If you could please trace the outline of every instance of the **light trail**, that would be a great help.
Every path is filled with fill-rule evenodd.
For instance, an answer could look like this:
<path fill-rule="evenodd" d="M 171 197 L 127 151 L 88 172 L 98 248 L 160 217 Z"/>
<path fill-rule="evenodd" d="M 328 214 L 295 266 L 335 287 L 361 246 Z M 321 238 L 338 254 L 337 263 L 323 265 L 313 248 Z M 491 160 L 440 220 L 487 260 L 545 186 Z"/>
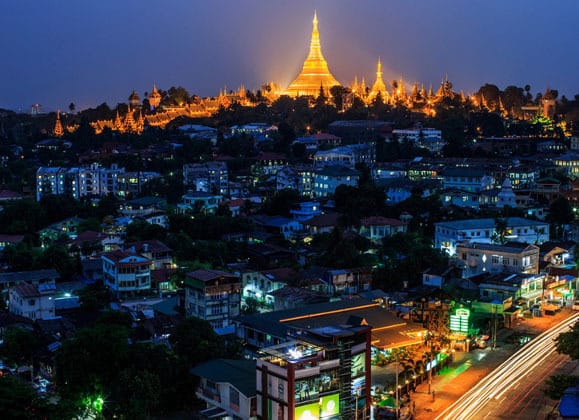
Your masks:
<path fill-rule="evenodd" d="M 524 377 L 531 373 L 533 368 L 544 362 L 556 349 L 556 337 L 563 332 L 567 332 L 572 325 L 579 320 L 579 313 L 576 313 L 538 336 L 526 344 L 498 367 L 474 386 L 459 399 L 444 410 L 436 419 L 465 420 L 474 416 L 492 399 L 498 400 Z"/>

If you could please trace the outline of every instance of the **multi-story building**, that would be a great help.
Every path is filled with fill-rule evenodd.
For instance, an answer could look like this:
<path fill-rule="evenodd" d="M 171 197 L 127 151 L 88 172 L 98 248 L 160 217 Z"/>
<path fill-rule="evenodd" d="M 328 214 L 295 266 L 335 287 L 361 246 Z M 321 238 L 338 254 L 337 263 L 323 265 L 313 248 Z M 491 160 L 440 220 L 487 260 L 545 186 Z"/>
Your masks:
<path fill-rule="evenodd" d="M 539 274 L 539 247 L 535 245 L 522 243 L 512 242 L 502 245 L 497 244 L 475 243 L 466 241 L 457 245 L 456 252 L 456 266 L 462 269 L 462 277 L 466 278 L 486 272 L 493 273 L 506 272 L 510 273 Z"/>
<path fill-rule="evenodd" d="M 360 177 L 360 173 L 357 171 L 348 167 L 340 165 L 336 165 L 323 168 L 316 171 L 314 177 L 314 186 L 313 193 L 314 197 L 326 197 L 334 194 L 337 187 L 343 185 L 356 186 Z"/>
<path fill-rule="evenodd" d="M 42 319 L 47 319 L 55 317 L 55 302 L 53 298 L 56 291 L 55 281 L 38 284 L 33 284 L 25 282 L 15 285 L 9 288 L 9 299 L 8 308 L 11 313 L 28 318 L 34 321 Z"/>
<path fill-rule="evenodd" d="M 257 361 L 256 383 L 257 391 L 257 413 L 260 418 L 272 420 L 331 419 L 369 419 L 371 402 L 370 388 L 371 384 L 371 326 L 361 326 L 341 325 L 316 328 L 304 332 L 296 339 L 263 349 Z"/>
<path fill-rule="evenodd" d="M 217 332 L 224 332 L 230 329 L 232 325 L 232 319 L 240 314 L 241 292 L 241 279 L 237 276 L 233 274 L 217 270 L 210 270 L 200 269 L 186 274 L 185 285 L 185 310 L 187 316 L 194 316 L 208 321 Z"/>
<path fill-rule="evenodd" d="M 323 151 L 319 151 L 314 154 L 314 166 L 318 168 L 331 165 L 342 165 L 353 169 L 358 163 L 365 163 L 370 169 L 375 162 L 375 147 L 374 143 L 367 143 L 365 144 L 355 144 L 343 146 Z"/>
<path fill-rule="evenodd" d="M 407 224 L 397 219 L 387 218 L 379 216 L 375 216 L 362 219 L 360 224 L 359 231 L 358 231 L 361 236 L 366 238 L 375 243 L 380 243 L 382 239 L 399 233 L 405 233 L 407 229 Z"/>
<path fill-rule="evenodd" d="M 213 161 L 208 162 L 187 164 L 183 165 L 183 182 L 186 187 L 195 187 L 196 191 L 201 191 L 220 194 L 226 196 L 228 193 L 228 186 L 229 180 L 227 164 L 225 162 Z"/>
<path fill-rule="evenodd" d="M 47 194 L 62 195 L 67 195 L 75 199 L 88 196 L 102 196 L 113 194 L 122 197 L 129 197 L 139 193 L 143 184 L 154 178 L 160 177 L 160 174 L 152 172 L 125 172 L 125 168 L 119 168 L 115 163 L 109 168 L 105 168 L 94 162 L 90 166 L 69 168 L 59 167 L 39 167 L 36 176 L 36 197 L 38 201 Z"/>
<path fill-rule="evenodd" d="M 124 172 L 117 175 L 118 188 L 117 195 L 122 198 L 127 199 L 135 198 L 141 194 L 143 187 L 146 183 L 152 180 L 161 178 L 161 174 L 157 172 L 143 171 L 137 171 L 133 172 Z"/>
<path fill-rule="evenodd" d="M 491 188 L 494 184 L 494 180 L 485 170 L 471 167 L 457 167 L 444 170 L 443 175 L 443 187 L 446 189 L 456 188 L 455 189 L 473 192 L 479 192 L 483 190 Z"/>
<path fill-rule="evenodd" d="M 112 292 L 118 296 L 132 296 L 140 293 L 149 291 L 151 288 L 151 260 L 136 253 L 117 250 L 106 253 L 101 256 L 102 262 L 104 283 Z"/>
<path fill-rule="evenodd" d="M 371 289 L 372 271 L 368 266 L 364 268 L 334 269 L 326 271 L 323 279 L 329 286 L 333 293 L 338 294 L 355 294 L 370 290 Z"/>
<path fill-rule="evenodd" d="M 491 218 L 481 219 L 469 219 L 435 223 L 435 248 L 445 251 L 452 256 L 456 254 L 456 248 L 459 242 L 467 240 L 473 242 L 490 244 L 495 240 L 505 239 L 507 240 L 526 243 L 541 244 L 549 240 L 549 223 L 516 217 L 504 219 L 505 228 L 497 233 L 497 220 Z"/>

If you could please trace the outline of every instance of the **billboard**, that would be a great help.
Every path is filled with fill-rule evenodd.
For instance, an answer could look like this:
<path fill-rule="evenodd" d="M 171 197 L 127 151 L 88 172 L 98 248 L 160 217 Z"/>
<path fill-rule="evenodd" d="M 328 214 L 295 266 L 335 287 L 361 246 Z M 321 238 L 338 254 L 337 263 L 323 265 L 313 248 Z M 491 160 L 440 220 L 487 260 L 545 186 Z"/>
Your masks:
<path fill-rule="evenodd" d="M 320 420 L 320 407 L 319 402 L 315 402 L 300 406 L 295 406 L 294 416 L 295 420 Z"/>
<path fill-rule="evenodd" d="M 321 397 L 320 402 L 321 400 L 321 418 L 326 418 L 326 417 L 339 414 L 339 405 L 340 407 L 339 394 L 337 393 Z"/>

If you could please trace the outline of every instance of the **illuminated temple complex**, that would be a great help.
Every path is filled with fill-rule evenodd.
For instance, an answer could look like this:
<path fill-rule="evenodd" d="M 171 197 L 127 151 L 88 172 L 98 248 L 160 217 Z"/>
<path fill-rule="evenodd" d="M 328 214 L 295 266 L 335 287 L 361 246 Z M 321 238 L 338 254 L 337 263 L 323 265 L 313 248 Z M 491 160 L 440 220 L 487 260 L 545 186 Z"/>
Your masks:
<path fill-rule="evenodd" d="M 323 89 L 326 98 L 330 98 L 330 88 L 340 85 L 344 86 L 344 107 L 341 111 L 347 109 L 357 97 L 368 106 L 377 100 L 394 107 L 403 106 L 414 111 L 434 116 L 436 105 L 446 99 L 458 100 L 464 103 L 469 101 L 473 106 L 493 112 L 499 112 L 504 116 L 508 113 L 500 103 L 490 103 L 483 97 L 465 96 L 463 92 L 457 93 L 452 90 L 452 85 L 446 76 L 435 93 L 431 86 L 427 89 L 416 82 L 412 84 L 406 82 L 401 78 L 385 84 L 381 58 L 377 59 L 375 80 L 368 86 L 365 79 L 355 76 L 352 83 L 342 84 L 332 74 L 322 52 L 317 13 L 314 13 L 309 52 L 300 72 L 286 89 L 281 88 L 272 82 L 263 85 L 258 92 L 248 92 L 243 85 L 235 91 L 223 88 L 217 96 L 205 98 L 194 97 L 182 104 L 170 105 L 163 103 L 163 95 L 154 84 L 150 94 L 146 95 L 148 106 L 143 108 L 137 93 L 133 90 L 128 99 L 128 111 L 119 114 L 118 109 L 116 116 L 109 120 L 98 120 L 90 123 L 98 135 L 106 128 L 120 132 L 141 133 L 146 126 L 164 128 L 173 120 L 179 117 L 189 117 L 193 118 L 208 117 L 216 113 L 221 107 L 226 108 L 234 104 L 251 107 L 264 102 L 270 104 L 282 95 L 287 95 L 291 97 L 305 96 L 316 99 Z M 55 136 L 61 136 L 64 131 L 58 116 L 54 131 Z M 70 132 L 78 128 L 78 124 L 65 126 L 66 131 Z"/>
<path fill-rule="evenodd" d="M 318 23 L 317 14 L 315 11 L 313 21 L 313 28 L 311 38 L 309 53 L 304 63 L 301 71 L 297 78 L 291 83 L 284 93 L 290 96 L 300 96 L 309 95 L 318 96 L 321 86 L 326 92 L 333 86 L 340 85 L 330 71 L 327 63 L 322 53 L 319 33 L 318 28 Z"/>

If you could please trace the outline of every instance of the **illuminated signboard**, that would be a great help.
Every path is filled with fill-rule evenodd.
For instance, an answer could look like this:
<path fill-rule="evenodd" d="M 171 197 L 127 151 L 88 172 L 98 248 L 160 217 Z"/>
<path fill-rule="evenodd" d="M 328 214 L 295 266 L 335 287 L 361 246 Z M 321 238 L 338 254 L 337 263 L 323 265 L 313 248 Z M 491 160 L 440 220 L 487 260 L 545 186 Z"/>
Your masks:
<path fill-rule="evenodd" d="M 319 420 L 320 418 L 319 411 L 320 413 L 320 407 L 319 402 L 315 402 L 306 405 L 295 407 L 294 416 L 295 420 Z"/>
<path fill-rule="evenodd" d="M 450 330 L 454 332 L 468 333 L 469 327 L 469 321 L 470 311 L 466 309 L 457 309 L 455 315 L 450 315 Z"/>
<path fill-rule="evenodd" d="M 321 403 L 321 418 L 324 418 L 330 416 L 339 414 L 339 393 L 324 396 L 320 399 Z"/>
<path fill-rule="evenodd" d="M 366 367 L 365 362 L 365 358 L 366 354 L 364 353 L 359 353 L 359 354 L 352 356 L 352 362 L 351 366 L 352 376 L 355 377 L 359 376 L 365 373 Z"/>

